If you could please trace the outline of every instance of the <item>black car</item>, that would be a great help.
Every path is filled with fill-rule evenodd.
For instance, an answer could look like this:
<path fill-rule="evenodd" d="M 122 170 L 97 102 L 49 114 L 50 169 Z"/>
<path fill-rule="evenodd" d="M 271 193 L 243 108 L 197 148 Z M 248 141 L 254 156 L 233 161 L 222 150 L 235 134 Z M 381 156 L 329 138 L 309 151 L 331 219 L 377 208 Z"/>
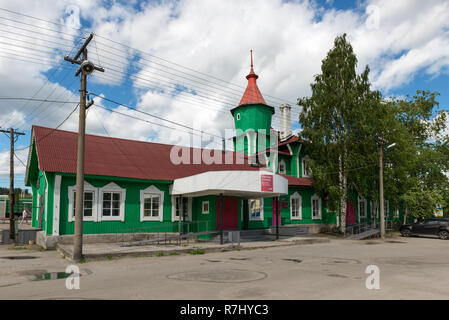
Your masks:
<path fill-rule="evenodd" d="M 413 235 L 432 235 L 437 236 L 441 239 L 445 240 L 449 239 L 449 218 L 433 218 L 429 219 L 425 219 L 416 223 L 410 224 L 405 224 L 400 227 L 400 231 L 402 236 L 407 237 Z"/>

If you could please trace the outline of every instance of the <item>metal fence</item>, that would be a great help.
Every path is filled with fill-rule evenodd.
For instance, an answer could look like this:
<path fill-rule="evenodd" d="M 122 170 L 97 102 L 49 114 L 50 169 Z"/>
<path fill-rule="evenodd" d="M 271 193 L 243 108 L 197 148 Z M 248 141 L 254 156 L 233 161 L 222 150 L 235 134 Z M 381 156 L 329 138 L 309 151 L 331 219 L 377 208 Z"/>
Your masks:
<path fill-rule="evenodd" d="M 216 230 L 209 230 L 212 225 L 211 221 L 207 220 L 208 221 L 182 221 L 175 225 L 171 224 L 156 226 L 121 229 L 119 229 L 115 234 L 115 242 L 121 246 L 130 246 L 154 244 L 170 244 L 175 243 L 180 245 L 184 242 L 187 243 L 201 239 L 206 241 L 220 232 Z"/>

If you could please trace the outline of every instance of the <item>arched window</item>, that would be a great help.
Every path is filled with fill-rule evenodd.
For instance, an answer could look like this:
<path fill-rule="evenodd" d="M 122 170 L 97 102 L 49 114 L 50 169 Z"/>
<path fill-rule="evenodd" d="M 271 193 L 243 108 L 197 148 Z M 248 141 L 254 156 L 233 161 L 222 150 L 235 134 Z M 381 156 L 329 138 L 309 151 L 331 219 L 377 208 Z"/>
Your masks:
<path fill-rule="evenodd" d="M 302 220 L 302 199 L 301 195 L 296 192 L 290 196 L 290 210 L 291 216 L 290 214 L 291 220 Z"/>
<path fill-rule="evenodd" d="M 286 174 L 286 165 L 284 160 L 281 160 L 279 163 L 279 173 L 282 174 Z"/>
<path fill-rule="evenodd" d="M 360 196 L 358 197 L 359 209 L 359 214 L 360 218 L 366 218 L 367 216 L 367 206 L 366 199 L 364 197 Z"/>
<path fill-rule="evenodd" d="M 303 177 L 310 177 L 312 176 L 312 172 L 310 168 L 310 158 L 307 156 L 305 156 L 302 160 L 302 167 Z"/>
<path fill-rule="evenodd" d="M 321 200 L 319 196 L 317 195 L 313 195 L 311 199 L 312 218 L 313 219 L 321 219 Z"/>

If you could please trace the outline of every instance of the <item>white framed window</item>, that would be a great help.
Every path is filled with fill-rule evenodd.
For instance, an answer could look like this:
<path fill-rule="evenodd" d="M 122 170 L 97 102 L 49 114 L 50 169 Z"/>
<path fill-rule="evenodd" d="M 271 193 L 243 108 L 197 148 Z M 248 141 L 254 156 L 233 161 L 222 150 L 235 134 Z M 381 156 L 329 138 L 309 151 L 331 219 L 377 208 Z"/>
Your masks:
<path fill-rule="evenodd" d="M 83 208 L 83 221 L 98 221 L 97 203 L 98 195 L 98 188 L 94 187 L 87 182 L 85 182 L 84 185 Z M 70 186 L 68 189 L 69 197 L 68 222 L 72 222 L 75 221 L 75 212 L 76 208 L 75 204 L 76 200 L 76 186 Z"/>
<path fill-rule="evenodd" d="M 249 214 L 249 220 L 254 221 L 259 221 L 264 220 L 263 202 L 263 198 L 259 198 L 261 199 L 252 199 L 248 200 Z"/>
<path fill-rule="evenodd" d="M 240 118 L 240 113 L 238 113 L 237 116 L 237 120 L 239 121 L 241 117 Z"/>
<path fill-rule="evenodd" d="M 367 216 L 367 203 L 365 198 L 361 196 L 359 196 L 358 199 L 359 213 L 359 217 L 362 218 L 366 218 Z"/>
<path fill-rule="evenodd" d="M 209 201 L 202 201 L 202 214 L 208 214 L 210 213 L 209 208 Z"/>
<path fill-rule="evenodd" d="M 295 192 L 290 198 L 290 214 L 291 220 L 302 220 L 302 197 L 298 194 L 300 193 Z"/>
<path fill-rule="evenodd" d="M 284 160 L 281 160 L 279 163 L 279 173 L 282 174 L 286 174 L 286 165 Z"/>
<path fill-rule="evenodd" d="M 397 218 L 399 218 L 399 209 L 395 209 L 394 213 L 394 217 Z"/>
<path fill-rule="evenodd" d="M 184 198 L 177 196 L 172 196 L 172 221 L 179 221 L 180 214 L 182 217 L 182 201 L 186 202 L 187 209 L 187 213 L 186 218 L 185 216 L 186 221 L 191 221 L 192 213 L 192 198 Z"/>
<path fill-rule="evenodd" d="M 152 185 L 152 186 L 140 191 L 140 221 L 163 221 L 163 210 L 164 192 Z"/>
<path fill-rule="evenodd" d="M 99 217 L 99 221 L 124 221 L 125 215 L 125 207 L 126 193 L 126 189 L 120 187 L 112 182 L 99 189 L 100 200 Z"/>
<path fill-rule="evenodd" d="M 302 160 L 302 167 L 303 177 L 310 177 L 312 176 L 312 172 L 310 168 L 310 158 L 307 156 L 305 156 Z"/>
<path fill-rule="evenodd" d="M 312 219 L 321 219 L 321 200 L 319 196 L 317 195 L 313 195 L 311 198 L 311 203 Z"/>

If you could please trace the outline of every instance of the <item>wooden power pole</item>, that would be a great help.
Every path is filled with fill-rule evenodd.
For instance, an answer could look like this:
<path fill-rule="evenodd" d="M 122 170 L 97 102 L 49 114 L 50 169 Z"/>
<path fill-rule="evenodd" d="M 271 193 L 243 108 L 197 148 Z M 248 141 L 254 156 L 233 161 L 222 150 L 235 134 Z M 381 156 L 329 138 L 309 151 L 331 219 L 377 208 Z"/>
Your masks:
<path fill-rule="evenodd" d="M 79 127 L 78 132 L 77 155 L 76 191 L 75 206 L 75 230 L 74 234 L 73 261 L 79 262 L 83 258 L 82 251 L 83 219 L 84 179 L 84 162 L 85 126 L 86 110 L 93 104 L 93 100 L 86 105 L 86 101 L 87 75 L 91 74 L 94 70 L 104 72 L 103 68 L 96 66 L 88 60 L 87 46 L 93 38 L 93 34 L 92 32 L 73 58 L 66 56 L 64 60 L 80 66 L 75 75 L 76 76 L 81 75 L 80 103 L 79 104 Z M 82 57 L 79 61 L 80 55 Z"/>
<path fill-rule="evenodd" d="M 9 212 L 10 226 L 10 239 L 16 242 L 15 235 L 15 229 L 14 204 L 15 200 L 14 191 L 14 150 L 15 136 L 24 135 L 24 133 L 16 131 L 12 128 L 8 129 L 10 130 L 5 130 L 1 129 L 0 132 L 9 133 L 10 137 L 10 187 L 9 192 L 10 208 Z"/>

